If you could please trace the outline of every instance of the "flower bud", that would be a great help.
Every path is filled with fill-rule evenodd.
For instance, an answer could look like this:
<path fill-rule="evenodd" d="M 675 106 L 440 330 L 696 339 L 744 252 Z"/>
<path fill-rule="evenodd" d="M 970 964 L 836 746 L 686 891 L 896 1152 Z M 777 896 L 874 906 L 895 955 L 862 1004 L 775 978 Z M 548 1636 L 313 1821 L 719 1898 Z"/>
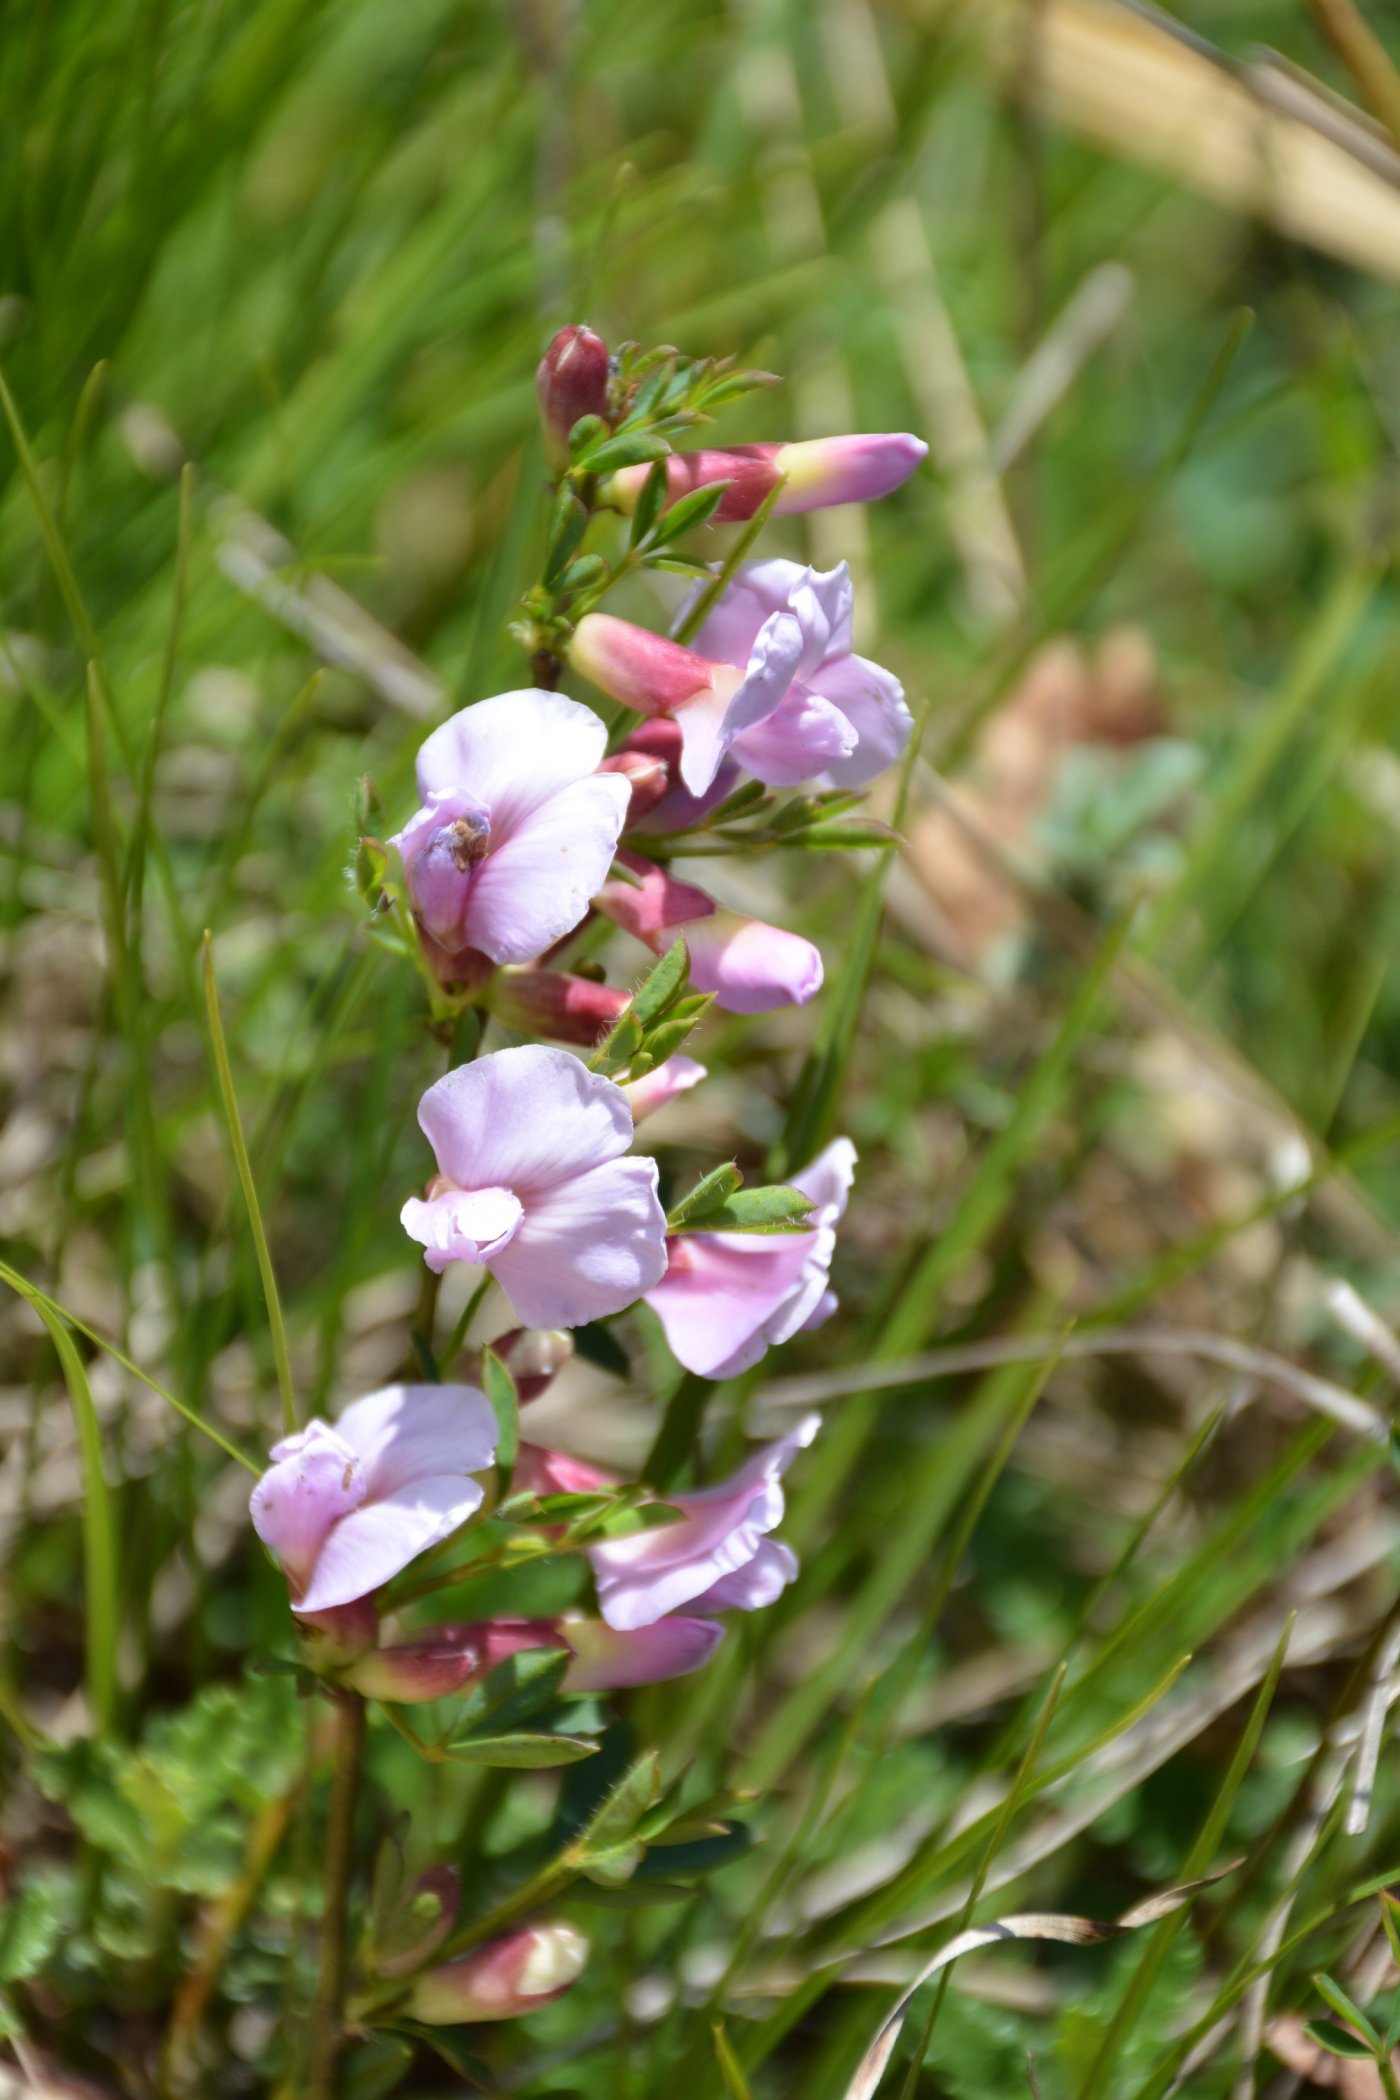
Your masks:
<path fill-rule="evenodd" d="M 727 684 L 738 684 L 737 674 L 729 666 L 718 666 L 677 643 L 609 614 L 589 613 L 577 624 L 566 648 L 570 666 L 620 703 L 644 715 L 671 714 L 714 692 L 717 672 Z"/>
<path fill-rule="evenodd" d="M 581 1974 L 589 1954 L 589 1941 L 572 1927 L 558 1920 L 517 1930 L 420 1977 L 405 2008 L 410 2018 L 433 2026 L 516 2018 L 534 2011 L 563 1994 Z"/>
<path fill-rule="evenodd" d="M 625 748 L 601 761 L 599 771 L 621 774 L 628 781 L 631 792 L 623 830 L 636 824 L 664 799 L 673 785 L 671 771 L 665 758 L 642 751 Z M 672 729 L 672 723 L 657 724 Z M 679 734 L 677 730 L 677 749 L 679 749 Z"/>
<path fill-rule="evenodd" d="M 702 920 L 669 930 L 684 935 L 689 949 L 691 982 L 697 991 L 713 993 L 717 1006 L 728 1012 L 750 1014 L 767 1012 L 786 1005 L 805 1005 L 820 990 L 824 974 L 821 954 L 812 942 L 786 930 L 730 912 L 718 912 Z"/>
<path fill-rule="evenodd" d="M 569 436 L 575 424 L 586 415 L 606 417 L 608 409 L 609 354 L 604 340 L 588 327 L 573 324 L 556 333 L 537 368 L 536 385 L 542 420 L 551 451 L 558 457 L 567 457 Z"/>
<path fill-rule="evenodd" d="M 336 1669 L 374 1646 L 378 1637 L 378 1615 L 373 1596 L 365 1596 L 344 1605 L 297 1616 L 295 1623 L 304 1643 L 304 1660 L 313 1670 Z"/>
<path fill-rule="evenodd" d="M 663 954 L 683 928 L 689 941 L 688 923 L 705 918 L 716 912 L 714 902 L 702 889 L 673 877 L 668 870 L 632 852 L 620 849 L 614 859 L 635 879 L 610 878 L 595 899 L 598 910 L 622 928 Z M 670 940 L 661 938 L 669 930 Z"/>
<path fill-rule="evenodd" d="M 860 433 L 792 443 L 768 443 L 671 455 L 666 462 L 670 501 L 694 489 L 723 481 L 731 482 L 714 514 L 714 522 L 735 522 L 752 518 L 780 479 L 783 484 L 774 515 L 793 515 L 852 502 L 876 500 L 902 485 L 926 455 L 927 445 L 909 433 Z M 607 498 L 627 514 L 634 509 L 651 467 L 646 464 L 618 471 L 605 485 Z"/>
<path fill-rule="evenodd" d="M 500 972 L 492 984 L 488 1002 L 491 1013 L 509 1026 L 547 1040 L 593 1046 L 607 1033 L 628 1003 L 629 994 L 591 980 L 561 972 L 524 968 Z"/>
<path fill-rule="evenodd" d="M 374 1949 L 374 1965 L 381 1974 L 390 1978 L 405 1976 L 424 1964 L 453 1929 L 460 1899 L 460 1877 L 455 1867 L 442 1863 L 422 1873 L 395 1906 Z"/>
<path fill-rule="evenodd" d="M 485 1644 L 478 1639 L 479 1628 L 447 1625 L 369 1650 L 338 1671 L 339 1680 L 363 1696 L 404 1705 L 426 1703 L 459 1691 L 489 1667 Z"/>
<path fill-rule="evenodd" d="M 513 1476 L 513 1487 L 542 1496 L 558 1494 L 589 1494 L 618 1485 L 616 1477 L 570 1455 L 527 1443 L 521 1443 Z"/>
<path fill-rule="evenodd" d="M 506 1366 L 514 1380 L 518 1401 L 523 1405 L 540 1397 L 555 1377 L 571 1360 L 574 1354 L 573 1336 L 566 1330 L 542 1330 L 517 1328 L 496 1339 L 491 1345 L 493 1352 Z"/>
<path fill-rule="evenodd" d="M 579 1618 L 562 1621 L 559 1631 L 576 1656 L 563 1679 L 563 1691 L 575 1693 L 610 1692 L 667 1680 L 694 1671 L 706 1663 L 723 1637 L 723 1628 L 712 1619 L 670 1615 L 644 1627 L 622 1632 L 599 1620 Z"/>

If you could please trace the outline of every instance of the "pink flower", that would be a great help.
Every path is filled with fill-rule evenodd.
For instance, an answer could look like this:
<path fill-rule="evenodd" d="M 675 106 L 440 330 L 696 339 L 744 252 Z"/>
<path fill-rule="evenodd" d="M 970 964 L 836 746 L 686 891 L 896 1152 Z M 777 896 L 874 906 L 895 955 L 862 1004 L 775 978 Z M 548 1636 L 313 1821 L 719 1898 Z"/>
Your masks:
<path fill-rule="evenodd" d="M 520 1447 L 511 1482 L 514 1489 L 543 1497 L 561 1494 L 590 1494 L 618 1485 L 616 1477 L 574 1456 L 523 1441 Z"/>
<path fill-rule="evenodd" d="M 670 500 L 698 487 L 724 480 L 731 482 L 715 514 L 716 523 L 751 519 L 780 478 L 785 482 L 774 514 L 791 515 L 850 502 L 876 500 L 898 488 L 926 456 L 927 444 L 910 434 L 871 433 L 787 443 L 764 443 L 671 456 L 666 463 Z M 621 469 L 606 485 L 609 498 L 626 513 L 634 508 L 650 467 Z"/>
<path fill-rule="evenodd" d="M 439 1272 L 455 1259 L 486 1265 L 502 1287 L 520 1323 L 537 1328 L 572 1327 L 623 1309 L 660 1278 L 665 1266 L 664 1215 L 656 1196 L 657 1168 L 653 1159 L 622 1158 L 632 1137 L 632 1117 L 623 1090 L 561 1050 L 532 1045 L 496 1052 L 452 1071 L 428 1089 L 419 1106 L 419 1122 L 435 1153 L 439 1170 L 424 1200 L 412 1198 L 400 1216 L 408 1235 L 423 1244 L 428 1265 Z"/>
<path fill-rule="evenodd" d="M 757 637 L 772 620 L 787 613 L 799 619 L 808 643 L 802 666 L 784 700 L 762 722 L 732 739 L 732 756 L 755 777 L 772 786 L 789 786 L 824 775 L 842 788 L 862 788 L 901 756 L 913 725 L 900 682 L 880 666 L 851 652 L 852 593 L 845 563 L 823 573 L 783 559 L 744 564 L 704 624 L 697 643 L 712 659 L 744 665 Z"/>
<path fill-rule="evenodd" d="M 834 1142 L 791 1182 L 815 1203 L 804 1231 L 772 1235 L 701 1233 L 677 1235 L 668 1242 L 669 1265 L 665 1277 L 647 1293 L 647 1302 L 659 1316 L 674 1355 L 688 1369 L 704 1377 L 728 1378 L 758 1362 L 769 1347 L 827 1319 L 837 1304 L 827 1285 L 838 1221 L 844 1212 L 856 1160 L 855 1147 L 844 1137 Z"/>
<path fill-rule="evenodd" d="M 418 754 L 417 777 L 422 806 L 390 843 L 398 847 L 416 915 L 426 934 L 450 957 L 477 949 L 498 964 L 528 962 L 577 925 L 607 874 L 627 810 L 630 790 L 625 779 L 596 770 L 606 747 L 606 727 L 591 710 L 556 693 L 526 689 L 487 699 L 461 711 L 429 736 Z"/>
<path fill-rule="evenodd" d="M 304 1614 L 326 1611 L 368 1596 L 431 1546 L 450 1536 L 482 1506 L 483 1488 L 472 1476 L 494 1463 L 496 1420 L 485 1395 L 470 1386 L 412 1386 L 389 1387 L 351 1404 L 333 1427 L 317 1419 L 273 1447 L 273 1462 L 253 1490 L 249 1506 L 257 1534 L 277 1555 L 292 1591 L 293 1609 Z"/>
<path fill-rule="evenodd" d="M 571 665 L 616 700 L 641 714 L 674 716 L 681 730 L 680 774 L 686 788 L 698 796 L 710 787 L 731 745 L 742 732 L 757 727 L 780 706 L 809 651 L 799 619 L 787 611 L 775 613 L 757 633 L 743 665 L 712 662 L 677 643 L 604 613 L 587 613 L 574 630 L 566 649 Z M 832 756 L 847 748 L 842 741 Z"/>
<path fill-rule="evenodd" d="M 820 1418 L 812 1414 L 785 1437 L 757 1451 L 730 1480 L 712 1488 L 666 1497 L 668 1505 L 683 1512 L 680 1521 L 588 1549 L 605 1623 L 624 1633 L 651 1626 L 684 1607 L 701 1618 L 727 1609 L 754 1610 L 772 1603 L 798 1571 L 794 1554 L 770 1536 L 785 1514 L 782 1477 L 797 1450 L 812 1443 Z"/>
<path fill-rule="evenodd" d="M 707 1067 L 684 1054 L 677 1053 L 642 1077 L 624 1084 L 623 1090 L 628 1098 L 635 1123 L 660 1110 L 705 1079 Z"/>
<path fill-rule="evenodd" d="M 613 878 L 597 893 L 596 908 L 660 955 L 683 935 L 690 955 L 690 980 L 699 991 L 712 993 L 722 1010 L 744 1013 L 766 1012 L 788 1004 L 806 1004 L 822 986 L 823 966 L 820 952 L 805 938 L 763 922 L 718 910 L 706 892 L 626 849 L 620 849 L 615 859 L 633 879 Z"/>
<path fill-rule="evenodd" d="M 606 417 L 608 404 L 609 353 L 603 339 L 586 326 L 576 325 L 560 329 L 551 341 L 536 371 L 536 386 L 541 415 L 550 449 L 559 461 L 567 458 L 569 434 L 576 423 L 586 415 Z"/>
<path fill-rule="evenodd" d="M 589 1941 L 563 1922 L 549 1922 L 518 1929 L 418 1978 L 405 2009 L 410 2018 L 428 2024 L 456 2024 L 516 2018 L 536 2010 L 563 1994 L 581 1973 L 588 1959 Z"/>
<path fill-rule="evenodd" d="M 708 788 L 701 795 L 691 795 L 679 778 L 683 742 L 680 724 L 668 716 L 652 716 L 630 732 L 625 744 L 604 766 L 626 771 L 634 789 L 626 829 L 641 828 L 663 833 L 697 826 L 741 784 L 741 772 L 736 760 L 728 758 L 720 766 Z M 639 796 L 638 781 L 645 783 Z"/>

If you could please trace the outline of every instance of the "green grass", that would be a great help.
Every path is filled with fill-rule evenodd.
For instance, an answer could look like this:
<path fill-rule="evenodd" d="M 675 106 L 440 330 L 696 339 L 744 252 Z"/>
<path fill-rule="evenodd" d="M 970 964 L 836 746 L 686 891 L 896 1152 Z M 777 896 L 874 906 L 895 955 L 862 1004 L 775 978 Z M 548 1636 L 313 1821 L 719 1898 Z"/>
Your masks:
<path fill-rule="evenodd" d="M 1059 1349 L 1135 1318 L 1272 1351 L 1394 1412 L 1393 1386 L 1324 1307 L 1334 1277 L 1400 1324 L 1400 794 L 1394 411 L 1400 320 L 1395 291 L 1040 123 L 997 89 L 970 10 L 888 0 L 494 9 L 465 0 L 251 0 L 240 8 L 75 0 L 23 10 L 0 33 L 0 254 L 0 847 L 3 1645 L 0 2034 L 108 2088 L 275 2092 L 256 2029 L 308 2004 L 325 1775 L 289 1685 L 258 1685 L 256 1741 L 225 1741 L 224 1689 L 288 1647 L 284 1588 L 243 1523 L 244 1474 L 280 1431 L 402 1369 L 419 1281 L 396 1214 L 426 1170 L 413 1108 L 444 1060 L 413 976 L 367 939 L 349 875 L 360 807 L 393 830 L 426 724 L 527 674 L 505 627 L 542 560 L 547 503 L 530 375 L 560 321 L 783 373 L 732 416 L 730 437 L 926 427 L 943 352 L 908 323 L 941 300 L 982 421 L 993 433 L 1029 354 L 1094 267 L 1126 264 L 1132 301 L 998 485 L 1028 584 L 1012 618 L 989 614 L 967 554 L 966 487 L 945 457 L 860 518 L 778 522 L 767 548 L 856 563 L 868 652 L 899 670 L 921 725 L 921 750 L 876 806 L 916 848 L 738 861 L 723 872 L 823 947 L 827 988 L 802 1015 L 704 1020 L 698 1048 L 724 1089 L 677 1112 L 658 1150 L 672 1197 L 736 1148 L 750 1181 L 793 1171 L 840 1130 L 862 1158 L 838 1257 L 839 1318 L 718 1391 L 682 1385 L 646 1317 L 621 1323 L 630 1388 L 577 1389 L 580 1449 L 656 1451 L 667 1480 L 719 1475 L 747 1436 L 791 1421 L 784 1380 L 840 1372 L 846 1387 L 789 1482 L 802 1579 L 691 1681 L 628 1696 L 616 1739 L 563 1778 L 423 1765 L 389 1727 L 371 1727 L 363 1843 L 411 1803 L 410 1859 L 460 1861 L 476 1919 L 511 1916 L 636 1760 L 755 1836 L 654 1905 L 603 1878 L 562 1896 L 595 1952 L 577 1989 L 532 2022 L 467 2038 L 489 2091 L 839 2100 L 898 1988 L 968 1923 L 1029 1910 L 1112 1919 L 1154 1890 L 1248 1860 L 1145 1937 L 1102 1948 L 1007 1944 L 949 1968 L 914 2001 L 882 2093 L 1158 2099 L 1204 2035 L 1191 2095 L 1239 2100 L 1239 2008 L 1265 1975 L 1269 2014 L 1321 2015 L 1315 1972 L 1355 1989 L 1400 1841 L 1390 1737 L 1365 1834 L 1346 1836 L 1333 1793 L 1301 1870 L 1289 1853 L 1329 1741 L 1344 1741 L 1395 1599 L 1395 1481 L 1387 1452 L 1263 1379 L 1198 1360 Z M 1099 747 L 1031 822 L 994 835 L 1019 904 L 1015 939 L 956 953 L 914 865 L 947 781 L 998 791 L 987 739 L 1048 636 L 1096 643 L 1125 621 L 1152 638 L 1158 763 L 1187 748 L 1186 783 L 1128 820 L 1126 756 Z M 1299 7 L 1217 0 L 1189 23 L 1236 55 L 1262 41 L 1351 92 Z M 882 1386 L 873 1376 L 921 1350 L 1033 1337 L 1042 1359 Z M 178 1979 L 216 1949 L 192 2070 L 157 2069 Z M 528 1603 L 484 1575 L 460 1612 L 569 1607 L 568 1571 L 530 1570 Z M 305 630 L 341 612 L 338 590 L 373 617 L 345 649 Z M 401 2092 L 461 2088 L 419 2039 Z M 270 527 L 280 608 L 246 581 Z M 911 205 L 936 275 L 890 235 Z M 657 624 L 664 609 L 633 579 L 617 609 Z"/>

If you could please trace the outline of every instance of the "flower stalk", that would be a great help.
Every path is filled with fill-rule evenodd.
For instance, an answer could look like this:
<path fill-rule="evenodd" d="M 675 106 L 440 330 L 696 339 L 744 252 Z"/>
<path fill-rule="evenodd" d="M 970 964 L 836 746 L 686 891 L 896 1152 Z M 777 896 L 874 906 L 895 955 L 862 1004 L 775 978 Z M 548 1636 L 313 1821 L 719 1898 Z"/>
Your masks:
<path fill-rule="evenodd" d="M 318 1980 L 311 2016 L 310 2052 L 303 2100 L 335 2100 L 337 2067 L 346 2039 L 344 2018 L 348 1938 L 348 1902 L 354 1855 L 354 1825 L 366 1724 L 365 1702 L 357 1695 L 340 1689 L 332 1694 L 335 1710 L 334 1765 L 325 1844 L 324 1897 Z"/>

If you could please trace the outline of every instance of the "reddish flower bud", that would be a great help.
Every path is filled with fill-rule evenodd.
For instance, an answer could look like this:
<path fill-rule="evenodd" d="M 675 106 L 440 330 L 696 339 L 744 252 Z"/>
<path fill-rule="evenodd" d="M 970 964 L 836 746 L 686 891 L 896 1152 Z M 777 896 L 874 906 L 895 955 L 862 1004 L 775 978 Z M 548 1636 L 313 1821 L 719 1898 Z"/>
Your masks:
<path fill-rule="evenodd" d="M 367 1651 L 338 1672 L 339 1679 L 362 1696 L 400 1704 L 426 1703 L 459 1691 L 490 1667 L 476 1627 L 449 1625 Z"/>
<path fill-rule="evenodd" d="M 298 1616 L 295 1623 L 305 1645 L 304 1657 L 310 1667 L 317 1670 L 335 1669 L 374 1646 L 378 1637 L 378 1613 L 372 1596 L 367 1595 L 345 1605 Z"/>
<path fill-rule="evenodd" d="M 489 1011 L 509 1026 L 552 1041 L 594 1045 L 608 1032 L 628 1002 L 628 994 L 585 978 L 559 972 L 526 968 L 505 970 L 494 979 L 489 996 Z"/>
<path fill-rule="evenodd" d="M 556 1921 L 517 1930 L 420 1977 L 406 2007 L 409 2017 L 432 2026 L 509 2019 L 531 2013 L 564 1993 L 582 1972 L 589 1954 L 589 1942 L 570 1925 Z"/>
<path fill-rule="evenodd" d="M 447 1937 L 454 1924 L 460 1900 L 460 1878 L 455 1867 L 442 1863 L 421 1873 L 395 1906 L 385 1924 L 374 1954 L 374 1965 L 384 1977 L 403 1977 L 423 1965 Z"/>
<path fill-rule="evenodd" d="M 625 748 L 601 762 L 599 771 L 621 774 L 629 783 L 631 795 L 624 823 L 624 830 L 640 821 L 666 797 L 672 786 L 671 770 L 664 758 L 641 751 Z M 660 726 L 676 727 L 668 722 Z M 679 733 L 677 729 L 677 749 L 679 749 Z"/>
<path fill-rule="evenodd" d="M 513 1486 L 543 1496 L 558 1494 L 587 1494 L 618 1485 L 616 1477 L 570 1455 L 527 1443 L 521 1443 L 513 1476 Z"/>
<path fill-rule="evenodd" d="M 723 481 L 731 482 L 714 514 L 715 523 L 751 519 L 781 478 L 783 486 L 775 507 L 775 515 L 792 515 L 851 502 L 875 500 L 900 487 L 926 455 L 927 445 L 908 433 L 848 435 L 793 443 L 766 443 L 672 455 L 666 462 L 669 497 L 672 501 L 693 489 Z M 605 492 L 620 510 L 632 512 L 651 467 L 645 464 L 621 470 L 609 479 Z"/>
<path fill-rule="evenodd" d="M 537 368 L 536 385 L 542 419 L 552 452 L 566 457 L 570 432 L 578 421 L 588 415 L 607 417 L 608 401 L 609 354 L 604 340 L 586 326 L 572 325 L 557 332 Z"/>
<path fill-rule="evenodd" d="M 716 665 L 672 640 L 605 613 L 589 613 L 577 624 L 568 644 L 568 658 L 573 668 L 630 709 L 648 715 L 674 713 L 713 693 L 718 673 L 728 692 L 739 682 L 731 667 Z"/>
<path fill-rule="evenodd" d="M 539 1398 L 574 1355 L 574 1341 L 568 1330 L 542 1330 L 517 1328 L 496 1339 L 491 1345 L 493 1352 L 508 1368 L 515 1382 L 518 1401 L 523 1405 Z"/>

